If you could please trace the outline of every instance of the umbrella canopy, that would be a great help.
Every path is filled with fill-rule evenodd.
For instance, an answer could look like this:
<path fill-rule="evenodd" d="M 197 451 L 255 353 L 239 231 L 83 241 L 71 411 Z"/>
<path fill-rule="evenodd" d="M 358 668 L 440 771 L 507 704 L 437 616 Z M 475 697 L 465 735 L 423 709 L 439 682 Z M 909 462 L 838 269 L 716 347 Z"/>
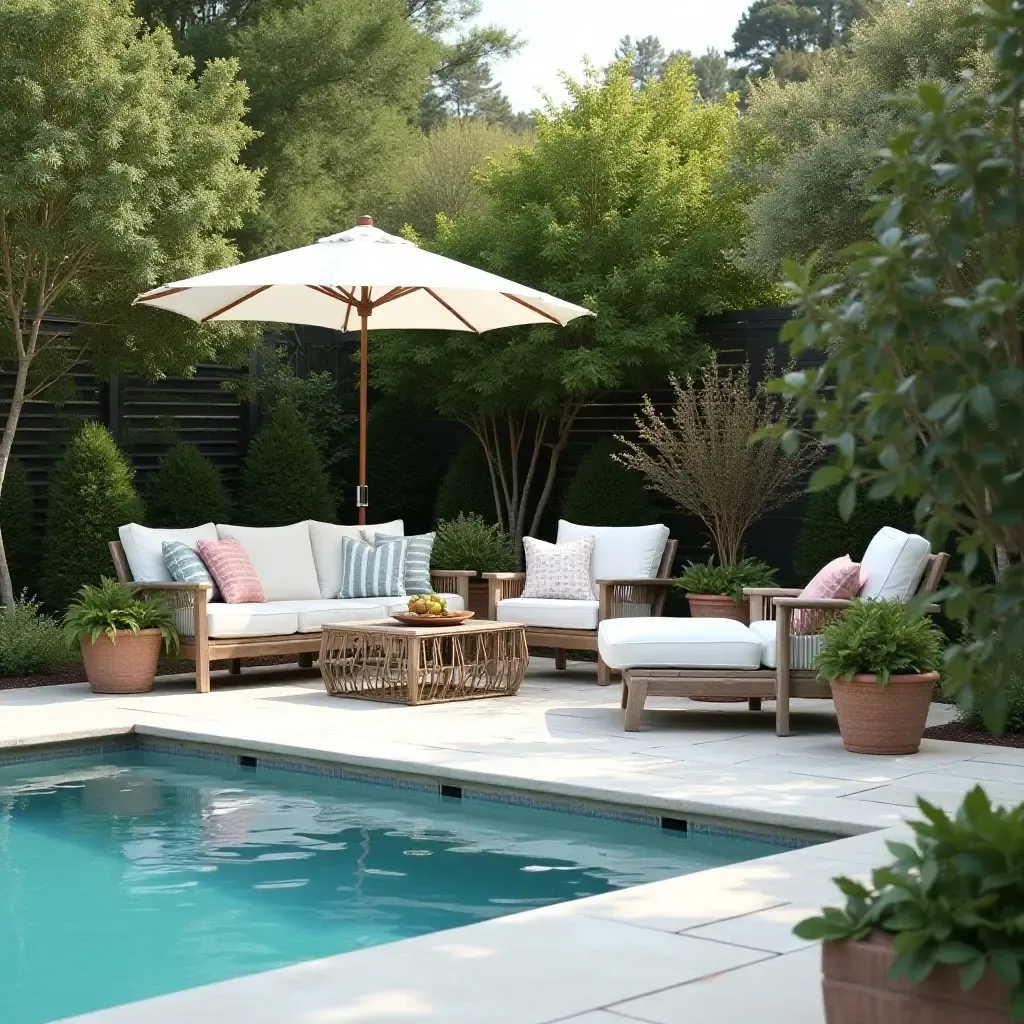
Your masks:
<path fill-rule="evenodd" d="M 360 432 L 360 479 L 357 494 L 360 522 L 364 522 L 368 499 L 366 488 L 367 332 L 372 329 L 411 329 L 479 332 L 516 325 L 547 324 L 563 326 L 577 317 L 593 314 L 585 308 L 422 249 L 407 240 L 374 228 L 372 218 L 362 217 L 357 226 L 304 247 L 214 271 L 139 294 L 135 302 L 167 309 L 200 322 L 224 320 L 270 321 L 319 326 L 344 331 L 361 327 Z"/>

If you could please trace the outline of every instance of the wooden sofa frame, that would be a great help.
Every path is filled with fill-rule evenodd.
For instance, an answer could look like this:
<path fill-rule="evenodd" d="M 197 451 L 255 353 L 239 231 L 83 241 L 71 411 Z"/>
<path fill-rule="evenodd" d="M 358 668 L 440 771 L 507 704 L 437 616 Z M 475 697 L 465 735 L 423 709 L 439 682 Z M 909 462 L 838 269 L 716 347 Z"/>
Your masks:
<path fill-rule="evenodd" d="M 196 692 L 207 693 L 211 689 L 210 667 L 211 661 L 228 660 L 230 674 L 237 675 L 241 673 L 241 658 L 295 655 L 300 667 L 312 667 L 314 655 L 320 652 L 322 631 L 302 633 L 231 638 L 208 637 L 207 588 L 198 584 L 170 582 L 146 582 L 138 584 L 142 591 L 161 594 L 176 613 L 190 615 L 193 625 L 193 635 L 180 637 L 180 656 L 195 663 Z M 469 597 L 469 580 L 477 574 L 472 570 L 431 570 L 431 578 L 436 592 L 459 594 L 467 608 Z M 118 540 L 108 543 L 118 582 L 134 583 L 122 545 Z"/>
<path fill-rule="evenodd" d="M 776 734 L 783 737 L 790 734 L 790 698 L 831 699 L 830 684 L 818 682 L 814 670 L 792 669 L 790 651 L 790 624 L 794 609 L 815 609 L 835 614 L 852 604 L 849 600 L 800 598 L 801 588 L 748 588 L 743 591 L 750 599 L 750 622 L 775 619 L 776 625 L 776 667 L 759 669 L 635 668 L 623 670 L 622 708 L 625 712 L 625 731 L 638 731 L 647 696 L 698 697 L 747 697 L 751 710 L 759 710 L 763 699 L 776 700 Z M 915 598 L 934 594 L 945 570 L 949 555 L 942 553 L 930 556 Z M 925 610 L 933 614 L 939 610 L 938 605 L 928 604 Z"/>
<path fill-rule="evenodd" d="M 669 539 L 666 544 L 656 578 L 601 579 L 596 581 L 598 588 L 598 623 L 611 618 L 661 616 L 672 583 L 671 572 L 679 542 Z M 598 651 L 598 630 L 532 626 L 526 625 L 527 645 L 555 648 L 555 669 L 565 670 L 567 650 Z M 488 583 L 488 618 L 497 619 L 497 606 L 500 601 L 521 596 L 527 575 L 523 572 L 483 573 Z M 599 656 L 597 664 L 598 684 L 609 685 L 611 681 L 610 669 Z"/>

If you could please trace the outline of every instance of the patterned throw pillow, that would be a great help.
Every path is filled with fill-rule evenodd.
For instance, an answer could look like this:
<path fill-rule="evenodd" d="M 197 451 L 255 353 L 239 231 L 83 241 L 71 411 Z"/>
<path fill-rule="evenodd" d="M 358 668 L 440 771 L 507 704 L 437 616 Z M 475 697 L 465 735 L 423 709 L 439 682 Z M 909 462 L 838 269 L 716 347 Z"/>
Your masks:
<path fill-rule="evenodd" d="M 523 539 L 526 562 L 526 581 L 522 598 L 543 598 L 573 600 L 592 600 L 590 569 L 594 546 L 594 537 L 590 536 L 570 543 L 553 544 L 528 537 Z"/>
<path fill-rule="evenodd" d="M 835 559 L 822 568 L 802 591 L 800 597 L 817 599 L 826 598 L 850 599 L 856 595 L 860 586 L 860 578 L 861 566 L 850 559 L 848 554 Z M 795 609 L 792 616 L 791 629 L 793 634 L 804 635 L 818 633 L 823 628 L 826 617 L 825 611 L 816 609 Z"/>
<path fill-rule="evenodd" d="M 174 581 L 197 584 L 207 584 L 211 590 L 207 596 L 209 601 L 219 600 L 220 594 L 213 579 L 199 555 L 186 544 L 179 541 L 163 541 L 162 546 L 163 557 L 167 569 Z"/>
<path fill-rule="evenodd" d="M 240 542 L 233 537 L 217 540 L 201 540 L 197 542 L 198 553 L 215 581 L 225 602 L 230 604 L 251 603 L 265 603 L 265 595 L 256 570 Z"/>
<path fill-rule="evenodd" d="M 411 595 L 428 594 L 433 592 L 433 585 L 430 574 L 430 561 L 436 533 L 432 532 L 427 534 L 410 536 L 405 538 L 408 542 L 404 580 L 405 593 Z M 402 539 L 394 535 L 379 533 L 374 533 L 371 542 L 377 545 L 383 542 Z M 371 538 L 366 536 L 364 531 L 364 539 L 370 542 Z"/>
<path fill-rule="evenodd" d="M 409 538 L 396 538 L 373 544 L 347 537 L 341 537 L 342 583 L 338 598 L 343 599 L 374 597 L 398 597 L 407 595 L 404 584 Z"/>

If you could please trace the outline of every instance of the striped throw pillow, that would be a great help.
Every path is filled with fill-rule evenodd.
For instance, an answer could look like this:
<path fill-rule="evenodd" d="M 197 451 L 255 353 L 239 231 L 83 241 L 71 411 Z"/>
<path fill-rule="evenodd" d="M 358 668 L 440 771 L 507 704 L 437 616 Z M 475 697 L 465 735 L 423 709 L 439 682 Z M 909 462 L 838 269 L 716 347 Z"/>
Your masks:
<path fill-rule="evenodd" d="M 205 564 L 196 552 L 185 543 L 178 541 L 163 541 L 162 552 L 165 565 L 173 580 L 179 582 L 208 585 L 210 589 L 208 600 L 219 600 L 220 596 L 215 583 Z"/>
<path fill-rule="evenodd" d="M 225 538 L 217 540 L 200 540 L 197 544 L 198 552 L 217 584 L 224 601 L 229 604 L 254 603 L 265 603 L 266 599 L 261 583 L 254 567 L 241 543 L 236 538 Z"/>
<path fill-rule="evenodd" d="M 406 594 L 413 595 L 428 594 L 434 592 L 430 572 L 431 555 L 436 533 L 432 532 L 427 534 L 410 536 L 405 538 L 408 542 L 404 580 Z M 372 543 L 376 544 L 401 538 L 389 534 L 375 533 Z M 364 539 L 371 540 L 364 533 Z"/>
<path fill-rule="evenodd" d="M 407 595 L 404 583 L 408 544 L 408 538 L 397 538 L 373 544 L 347 537 L 341 537 L 342 583 L 338 598 L 343 599 L 374 597 L 398 597 Z"/>

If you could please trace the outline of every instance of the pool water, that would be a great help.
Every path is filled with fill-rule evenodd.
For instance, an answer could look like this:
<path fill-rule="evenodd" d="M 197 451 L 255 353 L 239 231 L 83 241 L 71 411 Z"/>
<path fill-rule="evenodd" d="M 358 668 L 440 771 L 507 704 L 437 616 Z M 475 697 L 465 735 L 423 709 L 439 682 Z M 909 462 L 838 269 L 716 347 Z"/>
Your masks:
<path fill-rule="evenodd" d="M 145 997 L 463 925 L 533 908 L 778 852 L 780 846 L 758 839 L 679 832 L 620 821 L 260 768 L 140 749 L 106 755 L 47 761 L 0 769 L 0 1015 L 4 1024 L 35 1024 Z"/>

